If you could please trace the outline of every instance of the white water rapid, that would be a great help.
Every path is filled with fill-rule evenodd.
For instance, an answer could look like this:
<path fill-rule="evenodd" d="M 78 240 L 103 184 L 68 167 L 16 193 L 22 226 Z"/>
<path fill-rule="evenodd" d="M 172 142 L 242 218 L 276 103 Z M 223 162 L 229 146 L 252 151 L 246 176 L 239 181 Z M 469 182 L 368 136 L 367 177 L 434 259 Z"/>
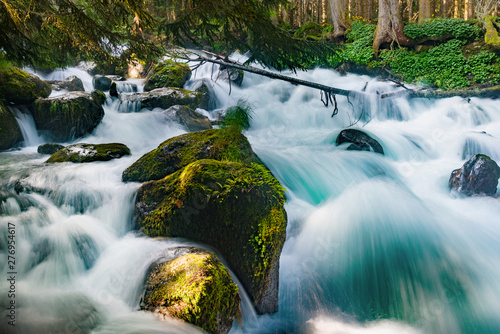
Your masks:
<path fill-rule="evenodd" d="M 257 317 L 245 306 L 243 325 L 235 324 L 231 333 L 332 333 L 339 334 L 500 333 L 500 199 L 492 197 L 461 198 L 447 189 L 450 173 L 475 153 L 485 153 L 500 163 L 500 103 L 494 100 L 451 98 L 436 100 L 398 98 L 385 101 L 378 99 L 376 93 L 397 90 L 391 84 L 365 76 L 352 75 L 342 76 L 331 70 L 319 69 L 287 75 L 340 88 L 361 91 L 366 84 L 367 99 L 337 96 L 339 114 L 331 118 L 333 108 L 322 105 L 319 91 L 246 73 L 241 88 L 217 79 L 216 66 L 204 65 L 195 71 L 185 88 L 190 89 L 202 78 L 212 86 L 217 109 L 224 109 L 244 98 L 253 108 L 251 128 L 245 132 L 254 150 L 287 189 L 288 238 L 281 256 L 279 310 L 277 314 Z M 147 269 L 167 248 L 182 244 L 180 240 L 151 240 L 131 231 L 134 197 L 139 184 L 121 182 L 121 172 L 141 156 L 165 140 L 185 132 L 182 126 L 165 117 L 160 110 L 144 110 L 140 112 L 119 112 L 119 101 L 108 96 L 103 121 L 92 134 L 77 141 L 88 143 L 121 142 L 131 148 L 132 156 L 108 162 L 45 165 L 47 157 L 36 153 L 36 145 L 45 141 L 31 133 L 22 150 L 0 153 L 0 262 L 0 304 L 2 308 L 1 333 L 194 333 L 196 328 L 175 320 L 159 321 L 151 314 L 137 311 Z M 335 140 L 340 131 L 349 127 L 361 129 L 380 142 L 386 154 L 346 150 L 346 145 L 336 146 Z M 15 328 L 7 324 L 11 300 L 16 302 Z M 14 264 L 8 259 L 8 241 L 15 238 Z M 81 77 L 88 91 L 91 78 L 77 70 L 67 72 Z M 8 280 L 12 271 L 16 272 L 14 284 Z M 15 298 L 7 297 L 13 287 Z M 141 82 L 132 81 L 137 87 L 141 91 Z M 214 117 L 218 110 L 206 113 Z M 133 89 L 124 84 L 122 90 Z"/>

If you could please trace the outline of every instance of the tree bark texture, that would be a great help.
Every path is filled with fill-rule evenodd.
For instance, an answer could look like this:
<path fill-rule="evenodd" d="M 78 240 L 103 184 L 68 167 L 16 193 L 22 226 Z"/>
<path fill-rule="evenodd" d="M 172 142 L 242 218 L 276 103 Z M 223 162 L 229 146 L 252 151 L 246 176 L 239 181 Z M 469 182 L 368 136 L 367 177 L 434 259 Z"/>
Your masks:
<path fill-rule="evenodd" d="M 401 45 L 409 45 L 410 41 L 405 35 L 403 31 L 404 27 L 401 16 L 399 2 L 398 0 L 379 0 L 379 14 L 377 26 L 374 35 L 373 48 L 377 57 L 381 45 L 385 43 L 395 43 Z"/>
<path fill-rule="evenodd" d="M 344 35 L 347 28 L 346 14 L 347 8 L 347 0 L 330 0 L 330 6 L 332 21 L 334 28 L 334 37 L 338 37 Z"/>
<path fill-rule="evenodd" d="M 431 0 L 420 0 L 419 3 L 419 8 L 418 23 L 422 23 L 432 18 L 432 11 Z"/>

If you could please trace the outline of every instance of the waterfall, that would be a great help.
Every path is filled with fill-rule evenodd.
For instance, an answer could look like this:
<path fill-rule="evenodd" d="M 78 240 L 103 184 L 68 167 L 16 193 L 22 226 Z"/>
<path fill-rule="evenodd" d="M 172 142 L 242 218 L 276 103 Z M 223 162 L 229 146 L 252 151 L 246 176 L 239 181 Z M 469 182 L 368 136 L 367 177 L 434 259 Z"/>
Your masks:
<path fill-rule="evenodd" d="M 25 146 L 36 146 L 43 142 L 38 134 L 33 117 L 31 113 L 27 107 L 21 106 L 19 107 L 8 107 L 9 111 L 13 114 L 16 119 L 20 129 L 23 136 Z"/>
<path fill-rule="evenodd" d="M 245 133 L 256 153 L 286 188 L 288 221 L 287 236 L 280 263 L 279 312 L 273 315 L 255 316 L 250 306 L 242 307 L 244 323 L 234 325 L 231 333 L 500 333 L 500 200 L 492 197 L 462 198 L 448 191 L 448 181 L 451 171 L 460 167 L 474 153 L 483 153 L 500 162 L 500 109 L 497 101 L 477 98 L 465 99 L 457 97 L 438 100 L 395 98 L 381 101 L 377 93 L 401 89 L 367 76 L 351 75 L 343 76 L 326 68 L 285 74 L 331 86 L 360 92 L 349 97 L 337 96 L 339 113 L 331 118 L 333 108 L 324 106 L 316 90 L 246 73 L 241 87 L 216 79 L 218 66 L 207 64 L 195 70 L 186 88 L 209 83 L 218 107 L 224 109 L 243 99 L 253 107 L 251 126 Z M 122 104 L 119 99 L 108 96 L 103 120 L 93 133 L 78 141 L 91 143 L 122 142 L 130 147 L 133 155 L 104 163 L 43 165 L 46 158 L 27 149 L 0 153 L 0 253 L 0 266 L 5 277 L 9 271 L 7 257 L 9 231 L 15 230 L 17 324 L 22 333 L 90 332 L 95 333 L 194 333 L 195 327 L 173 320 L 159 321 L 151 314 L 137 311 L 148 267 L 167 249 L 186 244 L 180 241 L 149 239 L 132 231 L 134 195 L 140 184 L 120 182 L 122 170 L 167 139 L 185 132 L 181 125 L 165 117 L 160 110 L 137 110 L 139 106 Z M 348 150 L 346 145 L 335 146 L 336 137 L 345 128 L 360 129 L 379 141 L 385 154 Z M 0 282 L 0 302 L 7 316 L 9 282 L 3 278 Z M 25 128 L 27 146 L 40 143 L 32 123 Z M 139 92 L 143 91 L 142 82 L 133 80 L 117 87 L 124 93 L 136 84 Z M 74 69 L 67 69 L 83 79 L 86 90 L 90 78 Z M 18 121 L 25 113 L 13 111 Z M 0 331 L 9 333 L 4 320 Z M 213 118 L 218 110 L 206 113 Z"/>

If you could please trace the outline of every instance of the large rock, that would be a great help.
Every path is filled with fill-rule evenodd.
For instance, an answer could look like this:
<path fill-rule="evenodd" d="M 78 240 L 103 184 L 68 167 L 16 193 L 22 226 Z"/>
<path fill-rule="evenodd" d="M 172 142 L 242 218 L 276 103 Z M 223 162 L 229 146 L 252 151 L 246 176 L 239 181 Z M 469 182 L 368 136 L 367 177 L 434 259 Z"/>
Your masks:
<path fill-rule="evenodd" d="M 191 84 L 190 89 L 199 92 L 203 93 L 203 98 L 200 104 L 199 108 L 207 110 L 212 110 L 216 109 L 218 104 L 218 100 L 214 92 L 213 87 L 209 80 L 205 79 L 197 79 Z"/>
<path fill-rule="evenodd" d="M 352 143 L 347 147 L 347 151 L 348 150 L 369 151 L 384 154 L 383 149 L 379 142 L 368 135 L 362 131 L 354 129 L 345 129 L 340 132 L 336 140 L 336 146 L 340 145 L 344 143 Z"/>
<path fill-rule="evenodd" d="M 47 143 L 38 146 L 37 151 L 40 154 L 46 154 L 51 155 L 64 148 L 64 146 L 59 144 L 53 143 Z"/>
<path fill-rule="evenodd" d="M 121 157 L 125 155 L 130 155 L 130 150 L 127 146 L 118 143 L 102 144 L 87 144 L 81 143 L 79 144 L 70 145 L 59 150 L 50 157 L 46 162 L 49 163 L 70 162 L 77 163 L 82 163 L 98 161 L 107 161 Z"/>
<path fill-rule="evenodd" d="M 52 89 L 50 85 L 36 76 L 14 67 L 0 68 L 0 100 L 4 100 L 8 102 L 19 104 L 29 104 L 39 97 L 46 98 L 51 94 Z"/>
<path fill-rule="evenodd" d="M 93 78 L 93 85 L 94 89 L 102 91 L 108 91 L 110 88 L 112 81 L 113 81 L 111 77 L 102 75 L 95 75 Z"/>
<path fill-rule="evenodd" d="M 51 85 L 53 90 L 58 91 L 62 90 L 73 91 L 85 91 L 84 86 L 82 80 L 77 77 L 73 75 L 68 77 L 63 80 L 47 80 L 46 82 L 50 84 Z"/>
<path fill-rule="evenodd" d="M 228 333 L 231 328 L 235 318 L 239 313 L 239 306 L 240 298 L 238 294 L 238 288 L 232 280 L 228 271 L 213 253 L 197 248 L 180 247 L 174 250 L 178 257 L 170 261 L 153 264 L 148 276 L 142 309 L 150 310 L 163 316 L 169 316 L 177 318 L 198 326 L 211 333 Z"/>
<path fill-rule="evenodd" d="M 285 240 L 287 220 L 284 208 L 284 189 L 265 166 L 256 163 L 248 164 L 210 160 L 199 160 L 160 180 L 147 182 L 138 190 L 135 214 L 137 228 L 150 237 L 180 237 L 204 243 L 218 250 L 238 277 L 248 293 L 258 313 L 272 313 L 277 311 L 278 303 L 279 257 Z"/>
<path fill-rule="evenodd" d="M 150 91 L 158 88 L 169 87 L 175 87 L 182 88 L 186 82 L 191 76 L 191 71 L 189 67 L 186 63 L 181 63 L 170 60 L 168 60 L 155 66 L 145 84 L 144 89 L 146 91 Z"/>
<path fill-rule="evenodd" d="M 158 180 L 183 168 L 196 160 L 205 159 L 224 160 L 244 163 L 249 164 L 253 162 L 257 163 L 261 163 L 260 159 L 254 153 L 246 137 L 239 133 L 233 131 L 222 129 L 212 129 L 182 135 L 169 139 L 158 146 L 158 148 L 146 154 L 125 170 L 122 176 L 123 181 L 137 181 L 141 182 L 153 180 Z"/>
<path fill-rule="evenodd" d="M 195 109 L 200 105 L 203 97 L 203 93 L 190 91 L 185 90 L 181 88 L 159 88 L 149 92 L 137 93 L 124 93 L 120 94 L 120 102 L 121 100 L 120 112 L 129 112 L 131 111 L 136 112 L 143 108 L 153 109 L 158 108 L 167 109 L 175 105 L 185 105 Z M 129 106 L 135 106 L 130 111 Z"/>
<path fill-rule="evenodd" d="M 5 150 L 13 147 L 17 144 L 21 142 L 23 138 L 22 134 L 16 119 L 4 105 L 0 100 L 0 150 Z"/>
<path fill-rule="evenodd" d="M 454 170 L 451 175 L 449 181 L 449 188 L 467 196 L 478 195 L 487 195 L 491 196 L 495 194 L 497 189 L 498 181 L 500 177 L 500 168 L 497 163 L 487 156 L 482 154 L 477 154 L 472 157 L 459 169 Z"/>
<path fill-rule="evenodd" d="M 54 97 L 50 98 L 36 100 L 33 109 L 33 117 L 38 130 L 44 133 L 49 137 L 56 141 L 68 141 L 82 136 L 91 133 L 100 122 L 104 116 L 104 111 L 102 107 L 105 97 L 102 92 L 95 91 L 94 93 L 78 92 L 72 92 Z"/>
<path fill-rule="evenodd" d="M 164 113 L 168 119 L 176 120 L 185 127 L 188 131 L 192 132 L 197 131 L 211 129 L 212 127 L 210 120 L 206 116 L 202 115 L 191 108 L 184 106 L 176 105 L 165 110 Z"/>

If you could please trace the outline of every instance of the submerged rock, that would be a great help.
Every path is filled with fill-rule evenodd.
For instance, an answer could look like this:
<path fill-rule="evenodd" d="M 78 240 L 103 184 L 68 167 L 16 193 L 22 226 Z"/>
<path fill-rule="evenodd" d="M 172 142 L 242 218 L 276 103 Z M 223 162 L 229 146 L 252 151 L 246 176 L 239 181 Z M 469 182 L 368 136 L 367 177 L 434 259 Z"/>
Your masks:
<path fill-rule="evenodd" d="M 73 75 L 68 77 L 63 80 L 47 80 L 46 82 L 50 84 L 51 85 L 53 90 L 58 91 L 62 90 L 73 91 L 85 91 L 84 86 L 82 80 L 77 77 Z"/>
<path fill-rule="evenodd" d="M 158 148 L 146 154 L 125 170 L 122 176 L 123 181 L 137 181 L 141 182 L 153 180 L 158 180 L 183 168 L 196 160 L 205 159 L 224 160 L 244 163 L 249 164 L 253 162 L 257 163 L 261 163 L 260 159 L 254 153 L 246 137 L 240 133 L 223 129 L 212 129 L 182 135 L 169 139 L 158 146 Z"/>
<path fill-rule="evenodd" d="M 451 174 L 449 181 L 449 188 L 458 192 L 466 196 L 483 195 L 493 196 L 496 192 L 499 178 L 500 178 L 500 168 L 494 160 L 487 156 L 482 154 L 477 154 L 472 157 L 459 169 L 454 170 Z"/>
<path fill-rule="evenodd" d="M 46 162 L 49 163 L 70 162 L 77 163 L 82 163 L 98 161 L 107 161 L 121 157 L 125 155 L 130 155 L 130 150 L 127 146 L 118 143 L 102 144 L 86 144 L 83 143 L 79 144 L 70 145 L 54 153 Z"/>
<path fill-rule="evenodd" d="M 38 77 L 15 67 L 8 67 L 0 69 L 0 100 L 4 100 L 8 102 L 19 104 L 29 104 L 39 97 L 46 98 L 51 94 L 52 88 L 47 82 L 43 81 Z"/>
<path fill-rule="evenodd" d="M 186 63 L 182 63 L 176 62 L 172 60 L 166 60 L 166 61 L 155 66 L 152 71 L 152 75 L 148 78 L 145 84 L 144 89 L 146 91 L 150 91 L 158 88 L 169 87 L 175 87 L 182 88 L 186 82 L 191 76 L 191 70 Z"/>
<path fill-rule="evenodd" d="M 228 271 L 213 253 L 197 248 L 189 247 L 179 247 L 174 251 L 180 255 L 176 259 L 166 262 L 153 265 L 148 275 L 145 294 L 141 308 L 152 311 L 163 316 L 169 316 L 177 318 L 198 326 L 211 333 L 228 333 L 231 328 L 235 318 L 239 313 L 239 306 L 240 298 L 238 294 L 238 288 L 232 280 Z"/>
<path fill-rule="evenodd" d="M 219 78 L 226 81 L 230 81 L 240 87 L 242 83 L 244 78 L 244 72 L 241 70 L 226 68 L 221 67 L 218 77 Z"/>
<path fill-rule="evenodd" d="M 134 105 L 136 106 L 134 111 L 138 111 L 142 108 L 152 109 L 157 108 L 167 109 L 175 105 L 185 105 L 194 109 L 199 106 L 203 97 L 203 94 L 199 92 L 188 91 L 181 88 L 158 88 L 149 92 L 139 93 L 124 93 L 120 94 L 120 100 L 123 105 Z M 122 109 L 121 112 L 126 112 L 127 110 Z"/>
<path fill-rule="evenodd" d="M 187 130 L 191 132 L 210 129 L 212 128 L 210 120 L 206 116 L 202 115 L 191 108 L 184 106 L 176 105 L 165 110 L 164 113 L 169 119 L 174 119 L 184 126 Z"/>
<path fill-rule="evenodd" d="M 362 131 L 354 129 L 347 129 L 341 131 L 338 136 L 336 140 L 336 145 L 338 146 L 344 143 L 353 143 L 347 147 L 347 151 L 348 150 L 368 151 L 377 153 L 384 154 L 383 149 L 379 142 L 368 135 Z"/>
<path fill-rule="evenodd" d="M 82 136 L 91 133 L 100 122 L 104 116 L 104 111 L 102 107 L 105 97 L 103 93 L 95 91 L 94 93 L 78 92 L 72 92 L 54 97 L 36 100 L 32 112 L 34 120 L 38 130 L 44 133 L 49 137 L 57 141 L 68 141 Z"/>
<path fill-rule="evenodd" d="M 246 164 L 234 162 L 210 160 L 199 160 L 160 180 L 148 182 L 142 185 L 138 192 L 135 211 L 136 225 L 144 233 L 151 237 L 180 237 L 204 243 L 218 250 L 245 287 L 258 313 L 275 313 L 278 307 L 279 258 L 285 239 L 287 220 L 284 208 L 284 190 L 276 179 L 266 167 L 258 163 Z"/>
<path fill-rule="evenodd" d="M 51 143 L 47 143 L 38 146 L 37 151 L 40 154 L 47 154 L 51 155 L 64 148 L 64 146 L 59 144 Z"/>
<path fill-rule="evenodd" d="M 0 150 L 5 150 L 13 147 L 17 144 L 21 142 L 23 138 L 21 131 L 16 119 L 9 110 L 5 107 L 0 100 Z"/>

